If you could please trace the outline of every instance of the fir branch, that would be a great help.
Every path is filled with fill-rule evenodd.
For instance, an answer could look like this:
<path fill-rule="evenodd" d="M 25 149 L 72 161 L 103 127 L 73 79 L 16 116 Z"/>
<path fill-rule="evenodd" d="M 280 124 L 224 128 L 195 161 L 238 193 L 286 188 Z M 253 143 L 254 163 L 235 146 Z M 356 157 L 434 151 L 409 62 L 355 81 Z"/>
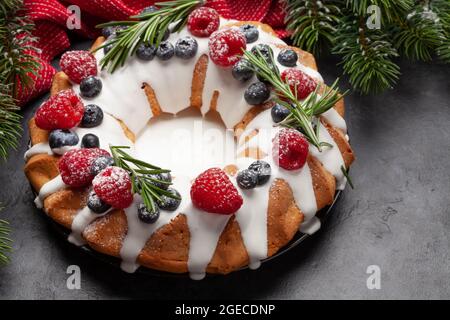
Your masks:
<path fill-rule="evenodd" d="M 118 68 L 124 65 L 127 59 L 135 53 L 140 43 L 143 43 L 158 46 L 161 42 L 167 30 L 171 27 L 171 32 L 177 32 L 183 28 L 187 21 L 188 16 L 195 8 L 204 2 L 201 0 L 176 0 L 156 4 L 160 9 L 154 12 L 146 13 L 130 17 L 134 21 L 118 21 L 101 24 L 96 27 L 101 28 L 111 26 L 123 26 L 127 28 L 117 32 L 116 37 L 96 49 L 99 50 L 108 45 L 112 45 L 110 51 L 104 56 L 100 62 L 102 68 L 108 68 L 108 71 L 112 73 Z"/>
<path fill-rule="evenodd" d="M 412 8 L 412 12 L 405 16 L 395 19 L 395 23 L 392 29 L 393 42 L 400 53 L 411 59 L 416 60 L 429 61 L 432 59 L 432 55 L 441 44 L 444 36 L 441 31 L 439 19 L 438 15 L 432 11 L 428 3 L 420 3 Z"/>
<path fill-rule="evenodd" d="M 433 0 L 430 5 L 431 9 L 436 13 L 439 19 L 439 23 L 442 36 L 440 44 L 436 51 L 439 58 L 445 62 L 450 63 L 450 2 L 447 0 Z"/>
<path fill-rule="evenodd" d="M 156 208 L 156 201 L 162 201 L 161 196 L 166 196 L 174 199 L 181 200 L 180 198 L 168 191 L 158 187 L 154 184 L 162 184 L 171 185 L 171 182 L 164 181 L 156 179 L 153 175 L 161 173 L 170 173 L 170 170 L 164 169 L 134 158 L 123 150 L 130 148 L 126 146 L 111 146 L 110 148 L 114 161 L 115 165 L 127 171 L 131 177 L 132 187 L 133 193 L 139 193 L 141 196 L 145 205 L 150 212 L 154 212 Z"/>
<path fill-rule="evenodd" d="M 272 85 L 275 93 L 279 97 L 275 100 L 289 109 L 291 113 L 285 120 L 278 125 L 289 127 L 301 130 L 310 143 L 317 147 L 320 152 L 323 146 L 329 146 L 329 144 L 319 141 L 318 132 L 314 129 L 313 122 L 314 118 L 331 108 L 345 93 L 341 96 L 338 92 L 336 81 L 331 88 L 324 90 L 323 95 L 319 97 L 319 94 L 322 90 L 320 85 L 302 102 L 298 100 L 296 92 L 292 92 L 289 84 L 283 81 L 279 72 L 272 67 L 275 63 L 272 53 L 268 60 L 258 49 L 255 55 L 249 51 L 244 51 L 244 56 L 250 63 L 257 74 Z"/>
<path fill-rule="evenodd" d="M 10 91 L 9 86 L 4 84 L 0 83 L 0 158 L 6 160 L 8 153 L 9 149 L 16 149 L 18 143 L 18 139 L 21 135 L 22 129 L 20 121 L 21 120 L 21 116 L 15 112 L 18 109 L 16 105 L 16 101 L 9 95 L 4 93 Z"/>
<path fill-rule="evenodd" d="M 361 17 L 367 17 L 367 10 L 371 5 L 375 5 L 380 8 L 381 20 L 384 22 L 390 22 L 395 19 L 406 14 L 411 8 L 414 4 L 414 0 L 346 0 L 346 7 L 350 9 L 354 13 Z"/>
<path fill-rule="evenodd" d="M 287 14 L 286 21 L 288 30 L 292 32 L 291 38 L 294 45 L 315 54 L 320 54 L 323 49 L 332 45 L 334 40 L 336 29 L 341 12 L 335 1 L 324 1 L 298 0 L 288 0 L 286 10 Z"/>
<path fill-rule="evenodd" d="M 344 19 L 337 33 L 336 44 L 333 49 L 333 53 L 341 56 L 344 73 L 349 75 L 349 80 L 353 88 L 365 94 L 372 93 L 378 93 L 392 87 L 396 82 L 400 74 L 399 67 L 391 60 L 399 55 L 388 40 L 387 35 L 380 30 L 369 30 L 365 24 L 365 20 L 357 16 L 349 16 Z"/>
<path fill-rule="evenodd" d="M 12 241 L 9 237 L 11 230 L 7 221 L 0 219 L 0 266 L 8 263 L 10 259 L 9 258 L 7 254 L 11 252 L 12 250 L 11 245 Z"/>

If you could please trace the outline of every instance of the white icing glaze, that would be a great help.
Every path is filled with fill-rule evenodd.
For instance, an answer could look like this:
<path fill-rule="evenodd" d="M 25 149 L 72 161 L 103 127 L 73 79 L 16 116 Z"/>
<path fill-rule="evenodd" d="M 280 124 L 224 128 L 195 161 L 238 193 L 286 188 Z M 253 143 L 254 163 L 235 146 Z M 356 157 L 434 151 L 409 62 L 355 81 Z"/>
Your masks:
<path fill-rule="evenodd" d="M 310 146 L 309 150 L 312 155 L 316 157 L 331 174 L 336 178 L 338 190 L 344 190 L 346 183 L 346 179 L 343 173 L 341 168 L 344 167 L 345 169 L 345 164 L 340 151 L 336 143 L 329 133 L 325 126 L 320 122 L 319 125 L 319 140 L 330 144 L 334 147 L 323 147 L 322 153 L 318 151 L 316 147 Z"/>
<path fill-rule="evenodd" d="M 80 246 L 85 245 L 86 243 L 82 236 L 83 232 L 88 225 L 95 220 L 107 214 L 111 209 L 106 211 L 105 213 L 99 214 L 93 212 L 90 208 L 86 206 L 78 212 L 73 221 L 71 227 L 72 231 L 68 238 L 68 241 L 75 245 Z"/>
<path fill-rule="evenodd" d="M 52 155 L 53 153 L 48 144 L 49 143 L 39 143 L 34 145 L 30 148 L 30 149 L 26 151 L 24 156 L 24 160 L 27 161 L 32 157 L 35 155 L 40 154 L 45 154 Z"/>
<path fill-rule="evenodd" d="M 136 271 L 139 265 L 136 261 L 139 254 L 152 234 L 161 227 L 169 223 L 178 213 L 174 212 L 160 211 L 160 217 L 154 224 L 147 224 L 141 221 L 138 217 L 138 206 L 142 201 L 141 197 L 136 194 L 132 204 L 129 208 L 125 209 L 125 213 L 127 218 L 128 231 L 121 248 L 120 255 L 122 260 L 121 267 L 125 272 L 132 273 Z"/>
<path fill-rule="evenodd" d="M 82 99 L 85 104 L 95 103 L 105 111 L 105 117 L 101 126 L 88 129 L 78 128 L 74 129 L 81 139 L 86 132 L 95 134 L 100 137 L 101 148 L 108 149 L 109 145 L 131 145 L 116 119 L 122 120 L 137 136 L 136 146 L 129 152 L 142 160 L 172 169 L 173 187 L 179 191 L 183 199 L 179 209 L 172 213 L 162 211 L 158 221 L 150 225 L 139 221 L 136 207 L 142 199 L 136 194 L 132 205 L 125 210 L 128 223 L 128 231 L 121 249 L 122 269 L 133 273 L 138 267 L 136 260 L 143 247 L 152 234 L 181 213 L 186 215 L 190 236 L 188 267 L 192 279 L 202 279 L 216 248 L 218 240 L 231 216 L 205 213 L 193 207 L 189 194 L 191 182 L 199 173 L 210 167 L 221 167 L 235 162 L 240 170 L 247 168 L 255 159 L 245 158 L 234 159 L 236 148 L 231 131 L 224 134 L 224 127 L 208 118 L 209 104 L 215 90 L 220 92 L 217 108 L 226 128 L 233 128 L 250 108 L 244 98 L 244 92 L 251 81 L 243 84 L 232 78 L 230 70 L 221 68 L 210 62 L 208 66 L 203 93 L 202 120 L 191 110 L 175 117 L 162 115 L 157 121 L 151 120 L 152 114 L 145 94 L 142 89 L 143 83 L 149 83 L 154 90 L 163 111 L 175 114 L 185 109 L 190 103 L 192 77 L 196 61 L 204 54 L 208 54 L 208 38 L 197 38 L 198 50 L 196 57 L 188 61 L 175 58 L 165 62 L 155 59 L 148 63 L 131 56 L 124 67 L 118 69 L 112 74 L 106 71 L 99 72 L 104 86 L 99 96 L 92 99 Z M 262 159 L 271 165 L 272 175 L 269 182 L 251 191 L 240 190 L 245 202 L 236 215 L 244 243 L 250 258 L 250 268 L 255 269 L 268 254 L 267 241 L 267 215 L 270 185 L 277 179 L 284 179 L 290 186 L 296 203 L 306 218 L 300 229 L 304 233 L 312 234 L 320 228 L 320 220 L 315 217 L 317 207 L 310 169 L 307 163 L 301 170 L 287 171 L 275 165 L 272 155 L 272 139 L 280 129 L 273 126 L 269 110 L 265 110 L 249 123 L 239 142 L 238 153 L 247 147 L 259 148 L 266 156 Z M 320 153 L 311 145 L 310 150 L 337 179 L 339 189 L 346 185 L 341 169 L 343 159 L 336 144 L 321 123 L 319 139 L 332 144 L 334 148 L 326 148 Z M 86 207 L 79 211 L 72 224 L 72 233 L 69 240 L 78 245 L 83 245 L 82 232 L 92 221 L 101 216 L 93 213 Z M 260 36 L 258 41 L 247 46 L 248 50 L 259 43 L 270 44 L 276 57 L 280 51 L 277 45 L 285 45 L 283 41 L 259 28 Z M 36 203 L 41 205 L 46 196 L 64 187 L 61 178 L 57 177 L 42 188 Z M 323 115 L 331 124 L 346 132 L 346 123 L 335 110 L 331 109 Z M 47 144 L 38 144 L 25 154 L 27 158 L 40 153 L 51 153 Z M 318 72 L 297 62 L 297 67 L 318 81 L 324 81 Z M 186 29 L 168 38 L 173 43 L 183 36 L 192 36 Z M 244 138 L 255 129 L 260 130 L 257 135 L 244 144 Z M 99 62 L 103 56 L 103 50 L 98 50 L 96 56 Z M 52 150 L 62 154 L 71 148 L 62 148 L 65 150 Z M 233 21 L 221 19 L 222 26 Z M 288 69 L 276 62 L 280 71 Z M 79 92 L 79 85 L 74 85 L 75 92 Z"/>
<path fill-rule="evenodd" d="M 333 126 L 340 129 L 345 133 L 347 132 L 347 126 L 345 121 L 337 111 L 333 108 L 332 108 L 327 111 L 321 115 L 323 117 Z"/>
<path fill-rule="evenodd" d="M 42 186 L 40 190 L 38 195 L 35 200 L 35 203 L 38 208 L 42 209 L 43 205 L 43 201 L 49 196 L 52 194 L 65 188 L 66 186 L 63 181 L 60 174 L 58 176 L 48 182 Z"/>

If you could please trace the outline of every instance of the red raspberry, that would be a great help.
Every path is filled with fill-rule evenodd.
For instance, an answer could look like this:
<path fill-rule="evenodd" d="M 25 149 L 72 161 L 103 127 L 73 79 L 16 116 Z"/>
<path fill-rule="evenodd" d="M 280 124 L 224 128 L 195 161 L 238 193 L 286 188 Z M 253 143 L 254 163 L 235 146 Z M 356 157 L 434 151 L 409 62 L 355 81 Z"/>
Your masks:
<path fill-rule="evenodd" d="M 60 92 L 42 104 L 37 111 L 35 117 L 35 122 L 38 127 L 45 130 L 64 129 L 70 129 L 76 126 L 81 122 L 84 112 L 84 106 L 80 99 L 73 90 L 69 89 Z"/>
<path fill-rule="evenodd" d="M 129 207 L 133 201 L 132 186 L 129 174 L 126 170 L 118 167 L 107 167 L 96 176 L 93 181 L 93 188 L 98 197 L 106 203 L 117 209 L 124 209 Z"/>
<path fill-rule="evenodd" d="M 289 83 L 292 93 L 298 92 L 296 96 L 298 99 L 304 99 L 311 93 L 316 89 L 317 83 L 309 76 L 300 70 L 296 69 L 287 69 L 281 73 L 281 77 L 283 81 Z"/>
<path fill-rule="evenodd" d="M 229 67 L 233 65 L 238 62 L 241 58 L 246 47 L 246 40 L 245 36 L 242 32 L 237 29 L 233 28 L 228 29 L 220 30 L 213 33 L 210 38 L 209 43 L 209 54 L 212 61 L 216 64 L 223 67 Z"/>
<path fill-rule="evenodd" d="M 237 190 L 224 171 L 218 168 L 211 168 L 199 175 L 194 182 L 191 187 L 190 193 L 193 204 L 198 208 L 210 213 L 227 214 L 232 214 L 239 210 L 242 205 L 243 201 Z"/>
<path fill-rule="evenodd" d="M 301 168 L 305 165 L 307 158 L 309 146 L 308 142 L 304 136 L 298 131 L 294 129 L 283 129 L 278 132 L 273 141 L 273 149 L 272 149 L 274 161 L 282 168 L 288 170 L 296 170 Z"/>
<path fill-rule="evenodd" d="M 78 84 L 84 79 L 90 76 L 97 76 L 97 63 L 96 59 L 92 53 L 85 51 L 77 50 L 79 51 L 71 51 L 65 52 L 62 56 L 60 60 L 60 66 L 63 72 L 68 76 L 70 80 Z"/>
<path fill-rule="evenodd" d="M 220 17 L 216 10 L 206 7 L 200 7 L 191 13 L 188 18 L 187 26 L 189 30 L 194 36 L 201 37 L 207 37 L 211 35 L 214 31 L 218 30 L 220 22 Z"/>
<path fill-rule="evenodd" d="M 65 153 L 59 161 L 59 169 L 63 182 L 70 187 L 83 187 L 90 184 L 94 177 L 91 173 L 91 165 L 95 159 L 101 156 L 110 156 L 110 154 L 105 150 L 97 148 L 87 148 L 83 149 L 75 149 Z"/>

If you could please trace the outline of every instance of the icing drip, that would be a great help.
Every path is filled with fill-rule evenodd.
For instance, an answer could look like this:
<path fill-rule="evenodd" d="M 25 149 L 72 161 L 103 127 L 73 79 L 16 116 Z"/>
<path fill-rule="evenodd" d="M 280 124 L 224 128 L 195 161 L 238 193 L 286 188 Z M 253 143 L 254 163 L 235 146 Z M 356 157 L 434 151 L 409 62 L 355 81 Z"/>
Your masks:
<path fill-rule="evenodd" d="M 214 254 L 219 238 L 227 224 L 231 216 L 232 215 L 227 215 L 213 214 L 201 211 L 190 205 L 186 210 L 187 214 L 187 218 L 190 234 L 190 245 L 188 263 L 188 267 L 190 275 L 193 280 L 202 280 L 205 276 L 206 269 Z"/>
<path fill-rule="evenodd" d="M 142 202 L 142 198 L 137 193 L 134 197 L 133 203 L 125 211 L 127 219 L 128 231 L 121 248 L 120 255 L 122 259 L 121 269 L 129 273 L 134 273 L 140 265 L 136 262 L 139 255 L 146 243 L 153 233 L 157 231 L 161 227 L 169 223 L 178 214 L 165 211 L 161 211 L 159 219 L 153 224 L 146 224 L 141 221 L 138 216 L 138 205 Z"/>
<path fill-rule="evenodd" d="M 61 175 L 58 175 L 58 176 L 48 182 L 42 186 L 39 192 L 39 194 L 34 201 L 36 205 L 39 209 L 43 209 L 43 203 L 46 198 L 52 194 L 65 188 L 66 186 L 62 180 Z"/>
<path fill-rule="evenodd" d="M 321 115 L 323 117 L 333 126 L 340 129 L 345 133 L 347 132 L 347 126 L 345 121 L 336 110 L 337 109 L 332 108 L 327 111 Z"/>
<path fill-rule="evenodd" d="M 34 145 L 30 148 L 30 149 L 26 151 L 24 156 L 24 160 L 27 161 L 32 157 L 35 155 L 40 154 L 45 154 L 52 155 L 53 153 L 48 144 L 49 143 L 39 143 Z"/>
<path fill-rule="evenodd" d="M 86 244 L 85 240 L 83 239 L 82 234 L 85 229 L 90 223 L 99 218 L 107 214 L 111 209 L 104 213 L 100 214 L 95 213 L 86 206 L 78 212 L 73 221 L 71 227 L 72 231 L 68 238 L 68 241 L 77 246 L 81 246 Z"/>
<path fill-rule="evenodd" d="M 346 179 L 342 171 L 341 167 L 345 168 L 345 164 L 340 151 L 336 143 L 329 133 L 325 126 L 319 121 L 319 140 L 331 144 L 333 148 L 324 147 L 321 153 L 313 146 L 311 144 L 309 150 L 312 155 L 316 157 L 331 174 L 336 178 L 338 190 L 344 190 L 346 183 Z"/>

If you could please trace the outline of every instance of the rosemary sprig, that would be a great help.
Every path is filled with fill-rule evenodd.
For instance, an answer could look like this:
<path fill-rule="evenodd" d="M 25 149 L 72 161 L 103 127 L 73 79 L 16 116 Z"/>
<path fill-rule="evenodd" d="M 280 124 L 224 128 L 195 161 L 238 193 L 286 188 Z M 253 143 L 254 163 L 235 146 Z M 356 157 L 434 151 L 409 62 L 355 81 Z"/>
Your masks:
<path fill-rule="evenodd" d="M 347 169 L 343 166 L 341 166 L 341 170 L 344 176 L 347 180 L 347 181 L 352 189 L 354 189 L 354 185 L 350 177 L 349 173 L 349 169 Z"/>
<path fill-rule="evenodd" d="M 112 45 L 110 51 L 104 56 L 100 62 L 102 69 L 108 67 L 108 71 L 112 73 L 118 68 L 124 65 L 127 59 L 134 54 L 141 43 L 145 43 L 151 45 L 159 46 L 166 32 L 174 22 L 174 26 L 171 28 L 171 32 L 177 32 L 183 28 L 187 21 L 189 14 L 198 6 L 203 4 L 203 0 L 176 0 L 167 2 L 155 3 L 160 9 L 154 12 L 145 13 L 130 17 L 133 21 L 115 21 L 97 25 L 98 29 L 110 26 L 125 26 L 128 28 L 117 31 L 116 36 L 98 48 L 97 50 L 101 49 L 106 46 Z"/>
<path fill-rule="evenodd" d="M 305 100 L 301 101 L 297 100 L 297 92 L 292 92 L 289 84 L 283 81 L 279 72 L 276 68 L 270 67 L 275 64 L 273 55 L 271 53 L 268 60 L 259 50 L 255 54 L 249 51 L 244 51 L 244 56 L 250 63 L 257 74 L 272 85 L 277 96 L 274 100 L 289 109 L 291 113 L 286 119 L 278 124 L 292 128 L 301 129 L 308 141 L 315 146 L 320 152 L 324 146 L 330 147 L 329 143 L 319 141 L 318 130 L 319 126 L 316 124 L 316 131 L 313 124 L 318 116 L 333 107 L 335 103 L 343 97 L 347 92 L 340 94 L 337 87 L 338 78 L 331 87 L 323 90 L 320 84 L 317 86 L 315 91 L 308 96 Z"/>
<path fill-rule="evenodd" d="M 9 262 L 9 258 L 6 254 L 12 251 L 11 245 L 12 241 L 9 237 L 8 237 L 11 230 L 10 229 L 9 224 L 7 221 L 3 220 L 0 219 L 0 265 L 6 264 Z"/>
<path fill-rule="evenodd" d="M 113 157 L 115 165 L 129 172 L 130 176 L 131 176 L 132 188 L 133 193 L 140 193 L 144 203 L 148 210 L 153 212 L 156 208 L 156 200 L 162 201 L 161 196 L 166 196 L 174 199 L 181 200 L 180 198 L 167 191 L 156 186 L 155 183 L 160 184 L 170 185 L 173 183 L 156 179 L 152 176 L 161 173 L 170 173 L 170 170 L 164 169 L 134 158 L 123 150 L 130 148 L 127 146 L 110 146 L 111 153 Z"/>

